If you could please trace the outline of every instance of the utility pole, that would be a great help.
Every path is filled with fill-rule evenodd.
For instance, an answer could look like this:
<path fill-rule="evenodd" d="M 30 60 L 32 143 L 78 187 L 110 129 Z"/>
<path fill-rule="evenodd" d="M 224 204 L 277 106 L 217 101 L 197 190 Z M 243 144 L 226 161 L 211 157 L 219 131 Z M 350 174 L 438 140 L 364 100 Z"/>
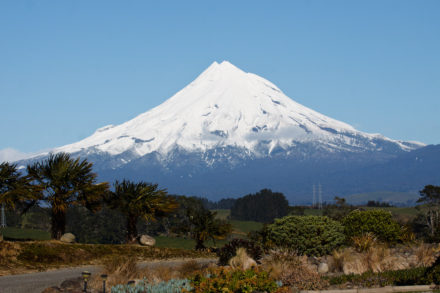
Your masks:
<path fill-rule="evenodd" d="M 316 191 L 315 184 L 313 184 L 313 197 L 312 208 L 315 208 L 316 204 Z"/>
<path fill-rule="evenodd" d="M 318 185 L 319 191 L 318 190 L 319 196 L 319 204 L 318 208 L 321 209 L 322 209 L 322 187 L 320 183 L 319 182 L 319 187 Z"/>
<path fill-rule="evenodd" d="M 6 221 L 5 208 L 4 203 L 2 203 L 1 208 L 1 219 L 0 228 L 5 228 L 6 226 Z"/>

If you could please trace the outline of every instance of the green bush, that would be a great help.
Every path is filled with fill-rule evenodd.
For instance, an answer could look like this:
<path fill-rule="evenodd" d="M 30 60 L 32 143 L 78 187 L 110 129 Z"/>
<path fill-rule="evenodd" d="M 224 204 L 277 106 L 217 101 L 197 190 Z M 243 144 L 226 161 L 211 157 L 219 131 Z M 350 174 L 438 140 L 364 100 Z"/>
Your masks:
<path fill-rule="evenodd" d="M 394 285 L 400 286 L 415 285 L 422 285 L 431 284 L 432 280 L 427 274 L 427 268 L 421 267 L 404 270 L 388 271 L 378 273 L 374 273 L 370 271 L 357 275 L 353 274 L 347 275 L 342 275 L 328 278 L 330 285 L 336 285 L 349 284 L 353 286 L 368 287 L 373 287 L 378 286 L 380 287 Z"/>
<path fill-rule="evenodd" d="M 402 230 L 400 226 L 392 217 L 391 212 L 378 209 L 364 211 L 356 210 L 351 212 L 343 219 L 342 223 L 344 226 L 344 231 L 348 240 L 355 236 L 361 236 L 368 232 L 372 233 L 381 241 L 389 243 L 394 243 L 398 242 L 402 233 Z"/>
<path fill-rule="evenodd" d="M 339 247 L 344 243 L 345 237 L 343 233 L 344 229 L 340 223 L 324 216 L 288 216 L 280 219 L 276 219 L 274 223 L 267 226 L 267 236 L 271 242 L 280 247 L 285 247 L 296 250 L 298 254 L 313 255 L 318 256 L 328 254 Z"/>
<path fill-rule="evenodd" d="M 270 277 L 268 272 L 251 269 L 245 271 L 241 270 L 230 270 L 222 268 L 210 270 L 208 275 L 202 274 L 198 274 L 191 278 L 191 284 L 193 288 L 190 292 L 199 293 L 235 292 L 238 293 L 263 292 L 274 292 L 278 290 L 278 283 Z"/>

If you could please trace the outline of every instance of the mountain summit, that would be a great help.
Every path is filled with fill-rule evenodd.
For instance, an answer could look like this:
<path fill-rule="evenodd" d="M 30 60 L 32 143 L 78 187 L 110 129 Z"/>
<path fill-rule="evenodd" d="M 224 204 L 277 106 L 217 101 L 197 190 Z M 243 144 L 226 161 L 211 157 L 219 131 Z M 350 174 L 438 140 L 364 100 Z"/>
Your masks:
<path fill-rule="evenodd" d="M 323 198 L 328 199 L 338 195 L 381 190 L 418 190 L 430 175 L 419 170 L 432 170 L 424 164 L 430 160 L 415 160 L 417 167 L 407 165 L 413 160 L 412 151 L 425 146 L 420 143 L 393 140 L 378 134 L 368 134 L 359 131 L 347 124 L 325 116 L 290 99 L 275 85 L 267 80 L 254 74 L 245 72 L 226 61 L 213 63 L 191 83 L 160 105 L 122 124 L 102 127 L 89 137 L 75 143 L 53 149 L 54 153 L 63 151 L 92 161 L 100 179 L 110 181 L 123 178 L 156 182 L 165 187 L 172 193 L 205 196 L 212 199 L 230 196 L 238 196 L 264 188 L 271 188 L 285 193 L 289 200 L 302 200 L 310 194 L 311 186 L 318 182 L 322 183 L 324 191 Z M 404 172 L 397 178 L 394 171 L 389 174 L 383 174 L 374 182 L 368 180 L 380 170 L 396 170 L 391 167 L 383 167 L 389 162 Z M 406 166 L 425 176 L 413 176 Z M 29 160 L 39 160 L 48 154 L 44 153 Z M 409 184 L 408 177 L 420 178 Z M 405 163 L 399 165 L 401 155 Z"/>
<path fill-rule="evenodd" d="M 91 153 L 95 152 L 106 153 L 112 156 L 126 154 L 126 158 L 121 163 L 155 152 L 165 158 L 176 149 L 189 152 L 204 152 L 218 148 L 233 147 L 252 157 L 270 156 L 274 151 L 290 151 L 299 144 L 313 144 L 326 151 L 348 151 L 357 152 L 378 150 L 386 146 L 393 149 L 410 150 L 422 146 L 421 144 L 404 142 L 392 140 L 380 135 L 362 133 L 347 124 L 325 116 L 294 101 L 288 97 L 273 83 L 255 74 L 245 72 L 226 61 L 220 63 L 214 62 L 190 84 L 160 105 L 123 124 L 115 126 L 111 125 L 100 128 L 90 137 L 75 143 L 54 149 L 55 152 L 63 151 L 71 153 L 84 152 Z"/>

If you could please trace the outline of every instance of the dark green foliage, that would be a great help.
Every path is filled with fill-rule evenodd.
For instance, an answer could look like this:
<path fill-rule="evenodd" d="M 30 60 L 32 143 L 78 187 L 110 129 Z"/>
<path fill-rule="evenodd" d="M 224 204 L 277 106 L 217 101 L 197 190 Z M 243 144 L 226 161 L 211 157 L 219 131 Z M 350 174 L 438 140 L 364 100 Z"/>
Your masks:
<path fill-rule="evenodd" d="M 422 203 L 427 203 L 431 205 L 440 205 L 440 186 L 428 185 L 426 186 L 425 186 L 423 190 L 420 191 L 420 196 L 422 197 L 418 199 L 417 202 Z"/>
<path fill-rule="evenodd" d="M 391 205 L 391 204 L 387 202 L 383 202 L 379 201 L 370 200 L 368 201 L 366 206 L 369 207 L 391 207 L 394 205 Z"/>
<path fill-rule="evenodd" d="M 83 207 L 73 207 L 67 210 L 67 220 L 66 231 L 73 233 L 76 237 L 76 241 L 80 243 L 103 244 L 120 244 L 124 242 L 126 237 L 125 224 L 125 219 L 121 213 L 116 210 L 112 210 L 107 207 L 103 207 L 100 211 L 93 213 Z"/>
<path fill-rule="evenodd" d="M 354 209 L 353 205 L 348 205 L 345 198 L 341 198 L 336 196 L 334 199 L 335 203 L 333 204 L 328 204 L 324 205 L 323 214 L 323 215 L 335 220 L 340 221 Z"/>
<path fill-rule="evenodd" d="M 249 256 L 256 261 L 258 261 L 262 258 L 263 250 L 256 242 L 250 241 L 243 239 L 234 239 L 223 246 L 217 253 L 219 260 L 219 265 L 227 265 L 230 259 L 235 256 L 238 248 L 245 248 Z"/>
<path fill-rule="evenodd" d="M 106 193 L 108 192 L 108 183 L 96 183 L 97 174 L 92 172 L 92 166 L 94 165 L 86 160 L 74 159 L 67 153 L 60 153 L 56 154 L 50 154 L 46 160 L 29 165 L 27 167 L 28 176 L 36 188 L 40 188 L 40 192 L 34 194 L 34 204 L 42 202 L 51 207 L 51 232 L 53 238 L 59 239 L 65 231 L 66 215 L 67 209 L 74 205 L 82 205 L 89 209 L 94 211 L 98 210 Z"/>
<path fill-rule="evenodd" d="M 205 208 L 210 210 L 217 209 L 231 209 L 235 203 L 236 201 L 236 199 L 230 198 L 224 198 L 216 202 L 214 201 L 209 200 L 205 198 L 198 198 L 202 201 Z"/>
<path fill-rule="evenodd" d="M 394 243 L 398 242 L 402 233 L 402 230 L 400 226 L 392 217 L 391 212 L 379 209 L 373 209 L 364 211 L 354 210 L 343 219 L 342 223 L 344 226 L 346 235 L 349 241 L 354 236 L 360 236 L 366 233 L 371 232 L 381 241 L 388 243 Z"/>
<path fill-rule="evenodd" d="M 236 200 L 236 201 L 231 210 L 231 218 L 239 220 L 250 221 L 254 221 L 267 223 L 271 222 L 276 218 L 280 218 L 287 215 L 289 211 L 288 201 L 282 193 L 277 192 L 273 192 L 269 189 L 264 189 L 254 194 L 250 194 Z"/>
<path fill-rule="evenodd" d="M 110 194 L 106 201 L 112 209 L 116 209 L 125 216 L 126 222 L 126 240 L 129 244 L 135 242 L 138 235 L 137 226 L 139 220 L 152 221 L 165 216 L 175 211 L 178 206 L 173 197 L 167 195 L 167 192 L 163 189 L 158 189 L 158 185 L 144 182 L 133 182 L 129 180 L 124 180 L 121 182 L 115 181 L 114 185 L 115 191 Z"/>
<path fill-rule="evenodd" d="M 344 229 L 340 223 L 324 216 L 288 216 L 280 219 L 276 219 L 274 223 L 267 226 L 268 240 L 280 247 L 285 247 L 296 250 L 300 254 L 319 256 L 329 254 L 335 249 L 339 247 L 344 243 L 345 237 L 343 233 Z"/>
<path fill-rule="evenodd" d="M 436 261 L 428 268 L 427 267 L 425 278 L 426 278 L 432 282 L 437 285 L 440 285 L 440 257 L 437 257 Z"/>
<path fill-rule="evenodd" d="M 432 280 L 427 274 L 427 268 L 420 267 L 405 270 L 387 271 L 379 273 L 374 273 L 370 271 L 364 273 L 359 275 L 352 274 L 348 275 L 342 275 L 328 278 L 330 285 L 339 285 L 348 283 L 353 286 L 368 287 L 373 287 L 377 286 L 381 287 L 394 285 L 399 286 L 418 285 L 422 285 L 431 284 Z"/>
<path fill-rule="evenodd" d="M 426 226 L 429 233 L 429 237 L 431 241 L 439 242 L 440 238 L 440 186 L 426 185 L 424 189 L 420 191 L 421 198 L 416 202 L 425 203 L 427 208 L 422 214 L 426 221 Z"/>
<path fill-rule="evenodd" d="M 212 269 L 206 274 L 202 274 L 200 273 L 191 278 L 191 284 L 194 288 L 189 292 L 200 293 L 207 293 L 232 292 L 236 293 L 259 292 L 274 292 L 278 290 L 278 284 L 270 277 L 268 272 L 262 271 L 257 269 L 239 270 L 228 270 L 224 268 L 220 268 L 218 269 Z"/>
<path fill-rule="evenodd" d="M 224 220 L 216 219 L 216 213 L 206 210 L 189 217 L 190 226 L 188 226 L 190 235 L 196 242 L 196 249 L 205 249 L 204 242 L 210 239 L 215 242 L 215 240 L 224 239 L 229 235 L 232 230 L 231 224 Z"/>
<path fill-rule="evenodd" d="M 30 184 L 27 176 L 23 176 L 18 170 L 16 164 L 11 164 L 7 162 L 0 163 L 0 205 L 3 205 L 9 208 L 13 209 L 20 203 L 27 200 L 31 197 L 33 189 Z"/>

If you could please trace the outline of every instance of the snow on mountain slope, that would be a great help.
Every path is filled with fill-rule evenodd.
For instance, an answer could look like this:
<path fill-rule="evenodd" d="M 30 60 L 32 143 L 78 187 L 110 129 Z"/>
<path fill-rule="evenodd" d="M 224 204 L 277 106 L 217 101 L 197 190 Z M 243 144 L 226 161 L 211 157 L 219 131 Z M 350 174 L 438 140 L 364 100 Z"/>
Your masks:
<path fill-rule="evenodd" d="M 330 151 L 338 150 L 349 151 L 375 150 L 379 148 L 376 144 L 378 140 L 394 144 L 402 150 L 411 150 L 422 146 L 424 144 L 395 141 L 378 134 L 368 134 L 358 131 L 348 124 L 335 120 L 297 103 L 288 97 L 276 86 L 267 80 L 254 74 L 245 72 L 226 61 L 219 64 L 215 62 L 191 83 L 162 104 L 122 124 L 115 126 L 111 125 L 100 128 L 92 135 L 78 142 L 54 149 L 53 152 L 94 152 L 107 153 L 112 156 L 127 152 L 132 153 L 134 157 L 140 157 L 155 151 L 164 156 L 176 148 L 191 152 L 203 152 L 220 147 L 237 147 L 254 156 L 260 157 L 269 156 L 274 148 L 289 149 L 300 143 L 318 143 Z M 260 148 L 262 142 L 267 148 Z"/>

